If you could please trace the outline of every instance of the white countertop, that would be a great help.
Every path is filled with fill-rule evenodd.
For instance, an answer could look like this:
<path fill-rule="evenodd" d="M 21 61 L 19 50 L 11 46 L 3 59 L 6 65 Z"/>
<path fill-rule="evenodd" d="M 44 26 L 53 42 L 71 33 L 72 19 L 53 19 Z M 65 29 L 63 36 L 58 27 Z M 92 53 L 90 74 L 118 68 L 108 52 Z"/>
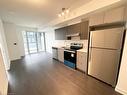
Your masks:
<path fill-rule="evenodd" d="M 61 46 L 51 46 L 57 48 L 61 48 Z"/>
<path fill-rule="evenodd" d="M 51 47 L 58 48 L 63 48 L 65 46 L 53 46 Z"/>
<path fill-rule="evenodd" d="M 82 49 L 76 51 L 87 53 L 87 48 L 82 48 L 84 49 Z M 53 46 L 51 47 L 58 48 L 62 48 L 66 46 Z"/>
<path fill-rule="evenodd" d="M 83 49 L 77 50 L 78 52 L 82 52 L 87 53 L 87 49 L 85 48 Z"/>

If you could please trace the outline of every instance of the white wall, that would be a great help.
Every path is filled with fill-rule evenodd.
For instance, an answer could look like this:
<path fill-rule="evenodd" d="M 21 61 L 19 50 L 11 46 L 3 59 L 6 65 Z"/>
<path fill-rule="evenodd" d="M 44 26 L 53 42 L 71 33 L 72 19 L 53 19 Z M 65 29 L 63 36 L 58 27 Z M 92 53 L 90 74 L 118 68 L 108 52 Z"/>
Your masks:
<path fill-rule="evenodd" d="M 25 55 L 24 45 L 22 32 L 25 31 L 37 31 L 37 29 L 36 28 L 32 28 L 21 26 L 16 25 L 12 23 L 6 22 L 5 21 L 3 25 L 4 27 L 5 33 L 7 44 L 8 49 L 9 53 L 9 57 L 11 61 L 16 60 L 22 58 L 20 57 Z M 14 45 L 14 43 L 17 43 L 17 45 Z"/>
<path fill-rule="evenodd" d="M 28 27 L 20 26 L 16 26 L 17 37 L 18 39 L 19 44 L 19 48 L 20 56 L 25 56 L 25 53 L 24 44 L 22 32 L 25 31 L 35 31 L 36 33 L 37 29 L 35 28 Z"/>
<path fill-rule="evenodd" d="M 8 81 L 5 68 L 3 61 L 3 56 L 2 58 L 1 50 L 0 51 L 0 95 L 7 95 L 8 87 Z M 1 49 L 1 45 L 0 48 Z"/>
<path fill-rule="evenodd" d="M 125 95 L 127 95 L 127 36 L 126 36 L 124 49 L 123 52 L 122 60 L 120 70 L 118 81 L 116 88 L 116 92 L 117 91 Z M 127 34 L 126 33 L 126 35 L 127 35 Z"/>
<path fill-rule="evenodd" d="M 118 82 L 115 90 L 123 94 L 123 95 L 127 95 L 127 30 L 126 32 L 126 36 L 124 46 L 122 58 L 120 69 L 118 80 Z M 126 22 L 127 20 L 127 3 L 126 5 L 126 10 L 125 13 L 126 11 L 125 17 Z M 126 30 L 127 28 L 127 22 L 126 24 Z"/>
<path fill-rule="evenodd" d="M 52 53 L 52 47 L 54 43 L 55 39 L 55 33 L 53 29 L 50 29 L 46 30 L 45 34 L 46 46 L 46 50 L 47 52 Z"/>
<path fill-rule="evenodd" d="M 10 68 L 10 61 L 8 52 L 6 40 L 4 32 L 3 25 L 2 21 L 0 19 L 0 40 L 1 48 L 3 56 L 3 58 L 6 68 L 6 70 L 9 70 Z"/>
<path fill-rule="evenodd" d="M 5 68 L 8 69 L 9 69 L 10 64 L 9 57 L 7 51 L 8 53 L 7 49 L 6 42 L 4 35 L 4 32 L 2 24 L 2 22 L 0 19 L 0 95 L 7 95 L 8 85 L 8 81 Z"/>

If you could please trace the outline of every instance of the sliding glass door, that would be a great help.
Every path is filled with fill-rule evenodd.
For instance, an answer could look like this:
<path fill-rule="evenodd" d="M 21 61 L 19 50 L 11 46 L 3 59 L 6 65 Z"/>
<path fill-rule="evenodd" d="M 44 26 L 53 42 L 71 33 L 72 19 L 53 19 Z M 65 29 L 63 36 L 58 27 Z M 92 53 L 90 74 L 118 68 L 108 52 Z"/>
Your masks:
<path fill-rule="evenodd" d="M 44 40 L 45 36 L 44 38 L 44 33 L 38 32 L 25 32 L 23 33 L 24 37 L 24 41 L 25 53 L 28 54 L 35 53 L 43 51 L 45 51 L 45 38 Z"/>

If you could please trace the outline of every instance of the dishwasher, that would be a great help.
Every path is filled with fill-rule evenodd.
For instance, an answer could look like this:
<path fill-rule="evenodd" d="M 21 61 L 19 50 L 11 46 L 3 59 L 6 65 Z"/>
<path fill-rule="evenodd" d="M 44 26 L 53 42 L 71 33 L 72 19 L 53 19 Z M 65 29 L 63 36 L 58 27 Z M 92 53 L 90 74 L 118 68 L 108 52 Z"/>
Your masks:
<path fill-rule="evenodd" d="M 58 48 L 54 47 L 52 47 L 52 53 L 53 59 L 59 60 L 58 59 Z"/>

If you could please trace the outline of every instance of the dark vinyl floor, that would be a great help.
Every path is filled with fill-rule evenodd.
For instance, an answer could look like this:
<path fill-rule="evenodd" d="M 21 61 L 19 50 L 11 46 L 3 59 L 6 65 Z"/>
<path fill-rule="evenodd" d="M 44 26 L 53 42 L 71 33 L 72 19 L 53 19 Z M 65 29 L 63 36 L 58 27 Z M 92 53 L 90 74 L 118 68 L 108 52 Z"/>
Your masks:
<path fill-rule="evenodd" d="M 74 70 L 71 69 L 65 66 L 61 63 L 57 61 L 52 59 L 51 54 L 43 52 L 43 53 L 29 55 L 20 60 L 14 61 L 13 61 L 11 65 L 11 69 L 8 74 L 9 78 L 9 88 L 8 95 L 119 95 L 113 88 L 108 85 L 101 82 L 97 80 L 78 71 Z"/>

